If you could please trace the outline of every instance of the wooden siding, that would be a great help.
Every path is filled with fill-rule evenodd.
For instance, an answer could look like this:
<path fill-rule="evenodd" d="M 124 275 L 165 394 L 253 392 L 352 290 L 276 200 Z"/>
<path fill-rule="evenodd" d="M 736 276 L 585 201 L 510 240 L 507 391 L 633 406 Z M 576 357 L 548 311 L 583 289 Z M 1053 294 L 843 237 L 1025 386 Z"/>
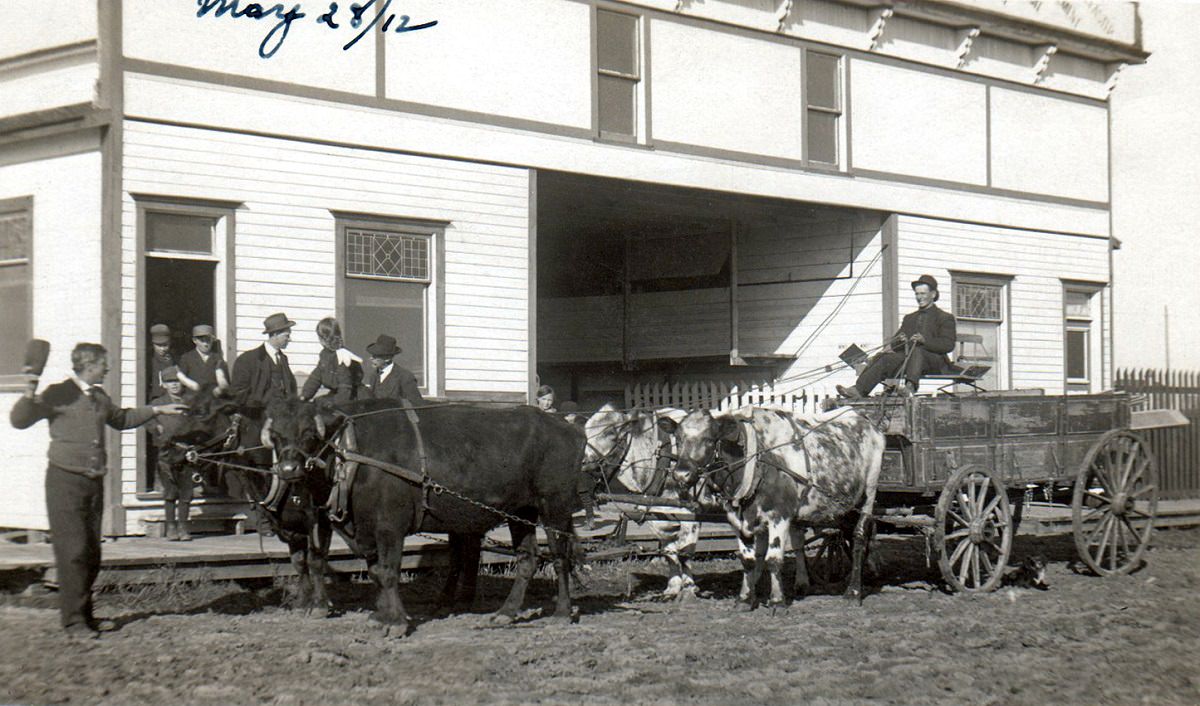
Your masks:
<path fill-rule="evenodd" d="M 801 97 L 801 52 L 799 47 L 761 41 L 755 38 L 713 32 L 703 28 L 655 18 L 651 23 L 652 50 L 650 83 L 653 97 L 652 122 L 654 139 L 800 160 L 803 133 L 800 129 L 804 108 Z"/>
<path fill-rule="evenodd" d="M 228 357 L 262 343 L 261 320 L 274 311 L 284 311 L 298 323 L 288 352 L 293 369 L 304 374 L 315 365 L 319 347 L 313 327 L 321 317 L 336 313 L 335 220 L 330 210 L 449 222 L 445 232 L 444 369 L 436 391 L 524 393 L 528 384 L 528 171 L 383 152 L 317 145 L 280 139 L 126 121 L 124 174 L 122 343 L 126 354 L 121 379 L 125 404 L 133 404 L 136 376 L 132 361 L 135 347 L 144 344 L 144 332 L 135 329 L 136 205 L 131 193 L 242 203 L 236 211 L 234 293 L 236 340 L 225 342 Z M 127 434 L 123 456 L 126 504 L 135 504 L 135 438 Z M 379 332 L 347 332 L 352 348 L 373 338 Z M 137 531 L 136 515 L 131 515 L 130 531 Z M 438 357 L 433 350 L 426 363 L 434 365 Z"/>
<path fill-rule="evenodd" d="M 33 197 L 33 335 L 51 342 L 51 354 L 43 376 L 43 387 L 60 381 L 71 372 L 70 352 L 77 341 L 101 342 L 100 238 L 101 196 L 100 192 L 101 158 L 98 150 L 80 154 L 0 166 L 0 199 Z M 19 392 L 0 392 L 0 446 L 5 451 L 4 491 L 0 504 L 0 527 L 48 529 L 43 488 L 49 430 L 44 422 L 26 430 L 16 430 L 7 423 L 8 413 Z M 115 390 L 119 378 L 114 371 L 105 383 L 108 390 Z"/>
<path fill-rule="evenodd" d="M 98 31 L 97 0 L 55 0 L 52 8 L 43 0 L 3 0 L 4 21 L 0 25 L 0 59 L 95 39 Z"/>
<path fill-rule="evenodd" d="M 852 139 L 854 167 L 980 185 L 987 184 L 987 99 L 984 85 L 854 58 L 852 69 Z M 919 131 L 920 138 L 914 138 L 914 131 Z"/>
<path fill-rule="evenodd" d="M 1108 236 L 1108 211 L 1102 208 L 1039 202 L 946 188 L 863 177 L 848 179 L 844 176 L 655 150 L 640 149 L 460 121 L 440 120 L 399 112 L 131 73 L 126 77 L 126 115 L 259 133 L 292 135 L 300 139 L 440 155 L 454 158 L 769 197 L 1061 232 L 1077 232 Z"/>
<path fill-rule="evenodd" d="M 95 97 L 99 75 L 99 65 L 93 60 L 81 64 L 52 68 L 34 73 L 9 76 L 0 71 L 0 95 L 3 99 L 0 103 L 0 115 L 17 115 L 66 106 L 91 103 Z"/>
<path fill-rule="evenodd" d="M 1108 120 L 1105 108 L 1074 103 L 1048 96 L 1042 96 L 994 87 L 991 91 L 991 126 L 992 184 L 996 187 L 1098 201 L 1108 201 Z"/>
<path fill-rule="evenodd" d="M 898 228 L 900 310 L 902 314 L 914 308 L 910 283 L 923 273 L 930 273 L 943 284 L 940 307 L 953 312 L 950 271 L 1010 275 L 1008 326 L 1011 356 L 1011 388 L 1044 388 L 1048 394 L 1062 394 L 1064 381 L 1063 279 L 1102 283 L 1108 282 L 1108 240 L 905 217 L 900 217 Z M 1111 386 L 1111 359 L 1107 333 L 1110 322 L 1110 297 L 1104 296 L 1104 325 L 1101 390 Z"/>

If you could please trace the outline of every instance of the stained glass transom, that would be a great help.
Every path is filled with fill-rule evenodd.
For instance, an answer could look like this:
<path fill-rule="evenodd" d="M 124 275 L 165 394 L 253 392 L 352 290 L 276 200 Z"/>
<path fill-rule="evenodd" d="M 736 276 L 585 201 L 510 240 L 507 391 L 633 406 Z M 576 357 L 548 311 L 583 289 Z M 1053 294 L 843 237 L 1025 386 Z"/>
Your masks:
<path fill-rule="evenodd" d="M 961 318 L 991 321 L 1002 321 L 1001 297 L 1002 286 L 968 283 L 956 283 L 954 289 L 954 301 L 955 315 Z"/>
<path fill-rule="evenodd" d="M 346 233 L 346 275 L 353 276 L 406 280 L 429 280 L 429 238 L 421 235 L 409 235 L 348 229 Z"/>
<path fill-rule="evenodd" d="M 29 257 L 30 219 L 26 210 L 0 214 L 0 262 L 6 261 L 25 260 Z"/>

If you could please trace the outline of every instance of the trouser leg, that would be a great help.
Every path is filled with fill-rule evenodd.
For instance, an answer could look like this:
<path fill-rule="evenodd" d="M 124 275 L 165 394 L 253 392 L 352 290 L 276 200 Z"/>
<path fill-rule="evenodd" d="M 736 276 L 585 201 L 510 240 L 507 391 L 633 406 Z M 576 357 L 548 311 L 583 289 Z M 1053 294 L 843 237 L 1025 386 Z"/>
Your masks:
<path fill-rule="evenodd" d="M 102 514 L 103 486 L 100 479 L 92 479 L 52 466 L 48 467 L 45 486 L 47 507 L 59 587 L 60 620 L 64 627 L 79 623 L 87 623 L 91 618 L 91 587 L 98 573 L 100 562 L 100 523 Z"/>
<path fill-rule="evenodd" d="M 894 376 L 905 360 L 905 354 L 898 352 L 888 351 L 876 355 L 871 361 L 868 366 L 858 378 L 855 386 L 863 396 L 868 396 L 875 387 L 885 379 Z"/>

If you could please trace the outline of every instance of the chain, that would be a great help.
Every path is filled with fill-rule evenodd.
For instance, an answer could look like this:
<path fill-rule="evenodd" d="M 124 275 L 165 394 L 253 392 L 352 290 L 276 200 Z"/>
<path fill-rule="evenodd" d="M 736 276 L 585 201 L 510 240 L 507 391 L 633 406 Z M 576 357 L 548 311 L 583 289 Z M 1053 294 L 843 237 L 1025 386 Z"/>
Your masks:
<path fill-rule="evenodd" d="M 536 529 L 540 524 L 526 519 L 476 500 L 455 491 L 427 477 L 424 484 L 438 494 L 447 494 L 478 508 L 491 512 L 510 522 L 519 524 Z M 575 534 L 562 531 L 542 525 L 542 529 L 548 534 L 553 533 L 562 537 L 575 538 Z"/>

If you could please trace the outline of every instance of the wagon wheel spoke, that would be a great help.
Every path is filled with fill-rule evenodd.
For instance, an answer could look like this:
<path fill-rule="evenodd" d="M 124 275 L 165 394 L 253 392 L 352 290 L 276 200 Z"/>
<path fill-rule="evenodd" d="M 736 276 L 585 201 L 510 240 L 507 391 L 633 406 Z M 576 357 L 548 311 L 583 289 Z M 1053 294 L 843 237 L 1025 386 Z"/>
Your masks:
<path fill-rule="evenodd" d="M 972 519 L 974 518 L 974 507 L 972 499 L 968 497 L 966 493 L 960 491 L 958 495 L 958 500 L 959 506 L 965 516 Z M 964 520 L 963 524 L 970 524 L 969 522 Z"/>
<path fill-rule="evenodd" d="M 1095 492 L 1091 490 L 1086 490 L 1085 495 L 1107 504 L 1111 504 L 1111 498 L 1105 495 Z"/>
<path fill-rule="evenodd" d="M 1133 541 L 1133 549 L 1134 553 L 1143 542 L 1141 534 L 1132 524 L 1128 517 L 1122 515 L 1121 521 L 1125 526 L 1129 533 Z M 1127 544 L 1127 552 L 1129 548 Z"/>
<path fill-rule="evenodd" d="M 967 529 L 961 529 L 954 532 L 945 536 L 945 540 L 951 540 L 970 536 L 970 528 Z"/>
<path fill-rule="evenodd" d="M 1116 571 L 1118 564 L 1118 556 L 1119 540 L 1122 540 L 1121 523 L 1114 520 L 1111 524 L 1113 529 L 1112 531 L 1113 537 L 1109 548 L 1110 562 L 1110 569 Z"/>
<path fill-rule="evenodd" d="M 1106 511 L 1103 517 L 1089 533 L 1086 538 L 1086 542 L 1089 547 L 1094 546 L 1096 537 L 1101 531 L 1106 529 L 1108 522 L 1112 519 L 1112 515 Z"/>
<path fill-rule="evenodd" d="M 1139 542 L 1139 533 L 1135 530 L 1126 517 L 1122 516 L 1117 524 L 1121 539 L 1121 549 L 1126 559 L 1133 556 L 1136 552 Z"/>
<path fill-rule="evenodd" d="M 1154 516 L 1136 508 L 1132 506 L 1128 508 L 1128 512 L 1139 516 L 1148 520 L 1152 520 Z"/>
<path fill-rule="evenodd" d="M 1111 534 L 1111 527 L 1113 518 L 1112 515 L 1108 515 L 1103 522 L 1105 528 L 1096 552 L 1094 556 L 1097 559 L 1098 563 L 1102 563 L 1108 546 Z"/>
<path fill-rule="evenodd" d="M 1126 483 L 1133 470 L 1134 465 L 1139 457 L 1140 443 L 1135 440 L 1127 451 L 1125 461 L 1120 480 L 1122 488 L 1126 487 Z"/>
<path fill-rule="evenodd" d="M 963 518 L 963 516 L 959 514 L 952 509 L 949 509 L 947 513 L 958 525 L 963 526 L 969 526 L 970 522 Z"/>
<path fill-rule="evenodd" d="M 980 569 L 980 564 L 979 557 L 981 553 L 978 546 L 976 546 L 971 553 L 971 573 L 976 588 L 982 585 Z"/>
<path fill-rule="evenodd" d="M 1092 473 L 1098 482 L 1102 485 L 1103 489 L 1107 494 L 1112 495 L 1115 487 L 1109 478 L 1105 470 L 1101 469 L 1098 465 L 1093 464 L 1092 469 Z"/>
<path fill-rule="evenodd" d="M 953 568 L 972 545 L 972 543 L 968 540 L 963 540 L 956 545 L 951 556 L 949 564 Z"/>
<path fill-rule="evenodd" d="M 1149 484 L 1144 486 L 1140 489 L 1133 492 L 1128 495 L 1129 499 L 1135 499 L 1155 490 L 1157 485 L 1153 484 Z"/>
<path fill-rule="evenodd" d="M 986 571 L 986 575 L 990 577 L 991 575 L 995 573 L 995 566 L 992 560 L 986 551 L 981 551 L 979 554 L 984 568 Z"/>
<path fill-rule="evenodd" d="M 983 518 L 989 516 L 997 510 L 999 506 L 1003 496 L 997 494 L 988 504 L 982 513 Z"/>
<path fill-rule="evenodd" d="M 1099 514 L 1105 514 L 1109 512 L 1108 507 L 1101 506 L 1090 510 L 1087 514 L 1082 517 L 1081 522 L 1086 523 L 1090 521 Z"/>
<path fill-rule="evenodd" d="M 969 552 L 963 558 L 959 570 L 958 577 L 959 583 L 965 587 L 967 584 L 967 580 L 970 568 L 970 556 Z M 964 542 L 963 544 L 973 548 L 973 545 L 969 542 Z"/>

